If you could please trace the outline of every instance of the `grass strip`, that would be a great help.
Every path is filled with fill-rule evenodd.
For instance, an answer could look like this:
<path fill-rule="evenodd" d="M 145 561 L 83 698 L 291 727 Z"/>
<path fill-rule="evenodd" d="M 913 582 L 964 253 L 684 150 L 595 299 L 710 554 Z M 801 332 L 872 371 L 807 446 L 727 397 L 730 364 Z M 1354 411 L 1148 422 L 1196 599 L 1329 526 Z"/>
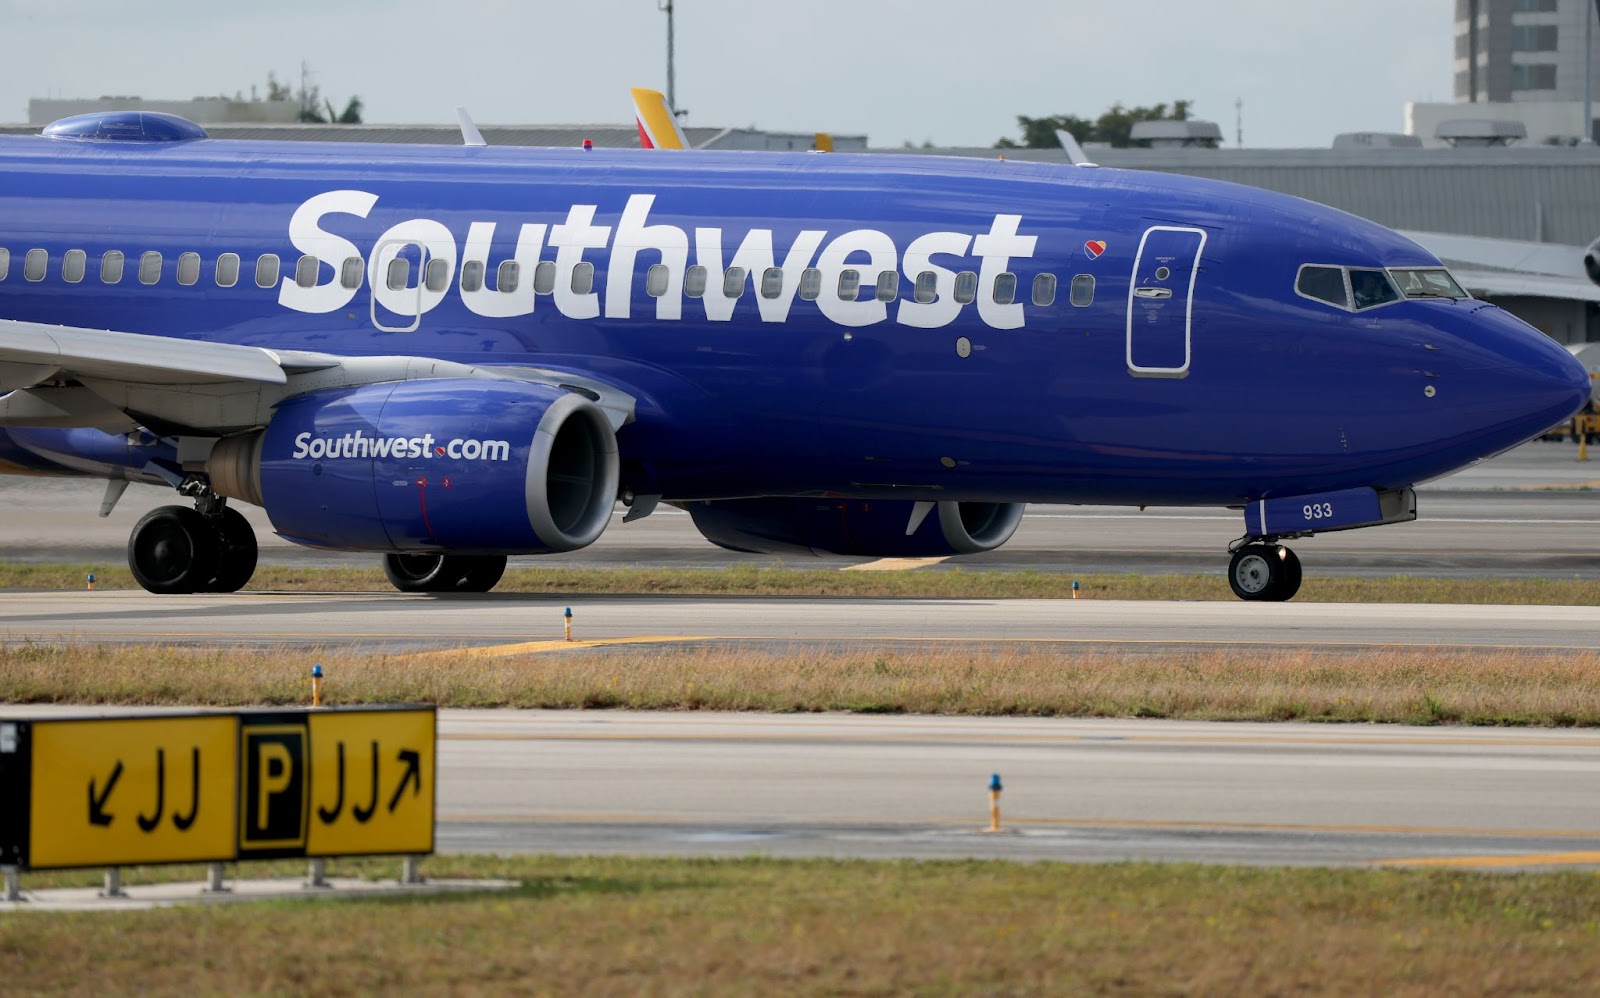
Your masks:
<path fill-rule="evenodd" d="M 722 569 L 586 568 L 511 568 L 495 591 L 499 593 L 802 596 L 930 598 L 1071 598 L 1072 581 L 1079 581 L 1083 598 L 1150 600 L 1234 600 L 1219 563 L 1217 572 L 1193 575 L 1089 574 L 1077 576 L 1029 571 L 972 571 L 959 568 L 894 572 L 848 572 L 775 566 L 741 566 Z M 1433 603 L 1517 605 L 1600 605 L 1600 586 L 1590 579 L 1547 579 L 1443 578 L 1401 575 L 1388 577 L 1307 577 L 1296 602 Z M 379 569 L 262 566 L 247 587 L 251 591 L 394 592 Z M 82 590 L 91 571 L 100 589 L 137 589 L 125 565 L 0 564 L 0 589 Z"/>
<path fill-rule="evenodd" d="M 12 643 L 0 647 L 0 703 L 236 706 L 302 704 L 308 700 L 308 665 L 321 662 L 328 673 L 323 696 L 329 704 L 416 702 L 458 707 L 897 713 L 991 716 L 1006 715 L 1537 726 L 1600 726 L 1600 653 L 1456 648 L 1328 648 L 1112 649 L 1057 645 L 934 645 L 873 649 L 804 646 L 620 646 L 609 649 L 488 657 L 469 649 L 413 654 L 368 654 L 339 649 L 199 649 L 150 645 L 67 645 Z"/>
<path fill-rule="evenodd" d="M 0 954 L 9 993 L 325 993 L 513 991 L 546 994 L 823 994 L 980 993 L 1289 994 L 1591 993 L 1600 968 L 1600 880 L 1588 873 L 1489 875 L 1449 871 L 1226 868 L 1151 864 L 1084 865 L 974 861 L 900 862 L 442 856 L 424 862 L 426 876 L 490 876 L 521 880 L 522 889 L 503 894 L 210 906 L 118 914 L 29 912 L 0 915 Z M 394 862 L 334 862 L 332 873 L 394 876 Z M 199 881 L 197 869 L 153 875 Z M 134 883 L 153 872 L 133 869 L 125 877 Z"/>

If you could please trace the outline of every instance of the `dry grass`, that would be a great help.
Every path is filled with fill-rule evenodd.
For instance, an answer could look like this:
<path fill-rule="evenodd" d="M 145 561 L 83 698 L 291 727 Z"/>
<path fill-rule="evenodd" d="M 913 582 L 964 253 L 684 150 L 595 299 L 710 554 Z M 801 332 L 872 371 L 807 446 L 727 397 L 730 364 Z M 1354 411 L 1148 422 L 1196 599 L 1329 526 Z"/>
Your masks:
<path fill-rule="evenodd" d="M 132 705 L 241 705 L 305 703 L 309 663 L 320 662 L 328 672 L 324 698 L 333 704 L 421 702 L 450 707 L 484 707 L 890 713 L 1388 722 L 1418 724 L 1600 726 L 1600 653 L 1462 649 L 1303 649 L 1109 650 L 1066 645 L 899 646 L 891 650 L 723 645 L 693 647 L 627 646 L 607 650 L 490 657 L 470 651 L 374 655 L 337 650 L 197 650 L 156 646 L 67 646 L 14 644 L 0 648 L 0 700 L 16 703 L 98 703 Z"/>
<path fill-rule="evenodd" d="M 323 993 L 511 991 L 546 994 L 930 994 L 979 992 L 1001 994 L 1591 994 L 1600 974 L 1600 881 L 1591 874 L 1483 875 L 1432 871 L 1255 869 L 1133 864 L 1103 866 L 980 862 L 845 862 L 441 857 L 424 864 L 429 875 L 503 876 L 525 882 L 520 892 L 457 898 L 207 907 L 128 914 L 0 914 L 0 960 L 8 993 Z"/>
<path fill-rule="evenodd" d="M 691 569 L 511 568 L 495 591 L 559 594 L 746 595 L 930 598 L 1069 598 L 1075 577 L 1084 597 L 1144 600 L 1233 600 L 1219 563 L 1217 571 L 1199 575 L 1073 575 L 1022 571 L 970 571 L 958 568 L 894 572 L 849 572 L 777 566 Z M 1295 600 L 1299 602 L 1424 603 L 1523 605 L 1600 605 L 1600 583 L 1579 579 L 1489 579 L 1396 576 L 1388 577 L 1309 577 Z M 263 566 L 247 587 L 253 591 L 393 592 L 379 569 Z M 87 573 L 94 572 L 98 589 L 137 589 L 126 567 L 19 563 L 0 565 L 0 589 L 83 589 Z"/>

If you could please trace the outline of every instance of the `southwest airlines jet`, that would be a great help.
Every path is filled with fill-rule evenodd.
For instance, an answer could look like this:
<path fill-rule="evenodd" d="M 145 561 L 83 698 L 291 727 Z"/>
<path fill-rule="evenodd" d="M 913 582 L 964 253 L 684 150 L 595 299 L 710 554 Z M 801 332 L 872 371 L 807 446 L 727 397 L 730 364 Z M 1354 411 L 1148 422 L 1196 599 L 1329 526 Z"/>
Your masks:
<path fill-rule="evenodd" d="M 1112 169 L 914 156 L 454 147 L 214 140 L 182 118 L 126 111 L 63 119 L 36 136 L 0 138 L 0 471 L 108 479 L 107 510 L 129 481 L 171 486 L 176 501 L 142 518 L 128 542 L 131 571 L 153 593 L 237 591 L 254 572 L 257 540 L 231 502 L 261 505 L 279 535 L 308 546 L 379 553 L 402 591 L 485 591 L 499 581 L 507 555 L 573 551 L 598 539 L 619 499 L 636 519 L 665 502 L 688 510 L 707 539 L 734 550 L 884 556 L 990 551 L 1011 537 L 1028 502 L 1232 507 L 1242 513 L 1228 578 L 1242 599 L 1285 600 L 1300 586 L 1300 562 L 1282 540 L 1416 518 L 1414 486 L 1514 446 L 1572 415 L 1590 397 L 1587 373 L 1564 349 L 1500 309 L 1467 296 L 1433 255 L 1388 229 L 1309 202 L 1225 183 Z"/>

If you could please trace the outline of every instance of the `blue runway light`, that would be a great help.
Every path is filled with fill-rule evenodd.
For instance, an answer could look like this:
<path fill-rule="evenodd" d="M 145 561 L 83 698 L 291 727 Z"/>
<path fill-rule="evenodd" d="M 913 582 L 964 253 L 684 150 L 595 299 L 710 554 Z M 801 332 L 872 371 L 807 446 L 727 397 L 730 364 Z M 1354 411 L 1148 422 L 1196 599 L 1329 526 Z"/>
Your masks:
<path fill-rule="evenodd" d="M 323 670 L 321 664 L 314 664 L 311 671 L 312 678 L 317 679 L 323 678 Z"/>
<path fill-rule="evenodd" d="M 1000 774 L 996 773 L 991 776 L 989 787 L 990 792 L 998 793 L 1003 790 Z"/>

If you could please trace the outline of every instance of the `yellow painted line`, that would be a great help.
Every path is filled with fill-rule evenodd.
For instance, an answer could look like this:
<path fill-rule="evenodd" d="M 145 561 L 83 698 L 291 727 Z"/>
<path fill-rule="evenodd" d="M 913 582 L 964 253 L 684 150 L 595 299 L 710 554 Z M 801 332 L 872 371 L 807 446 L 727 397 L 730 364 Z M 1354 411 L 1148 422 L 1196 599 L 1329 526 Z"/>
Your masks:
<path fill-rule="evenodd" d="M 1576 852 L 1504 855 L 1407 858 L 1376 861 L 1374 865 L 1390 867 L 1471 868 L 1493 868 L 1589 864 L 1600 864 L 1600 851 L 1582 851 Z"/>
<path fill-rule="evenodd" d="M 415 654 L 415 658 L 460 657 L 506 657 L 515 655 L 633 644 L 706 641 L 716 639 L 699 636 L 665 635 L 647 635 L 599 639 L 566 641 L 561 639 L 533 641 L 487 646 L 469 646 Z"/>
<path fill-rule="evenodd" d="M 875 561 L 858 565 L 846 566 L 843 571 L 909 571 L 938 564 L 948 560 L 948 556 L 905 558 L 885 558 Z"/>

